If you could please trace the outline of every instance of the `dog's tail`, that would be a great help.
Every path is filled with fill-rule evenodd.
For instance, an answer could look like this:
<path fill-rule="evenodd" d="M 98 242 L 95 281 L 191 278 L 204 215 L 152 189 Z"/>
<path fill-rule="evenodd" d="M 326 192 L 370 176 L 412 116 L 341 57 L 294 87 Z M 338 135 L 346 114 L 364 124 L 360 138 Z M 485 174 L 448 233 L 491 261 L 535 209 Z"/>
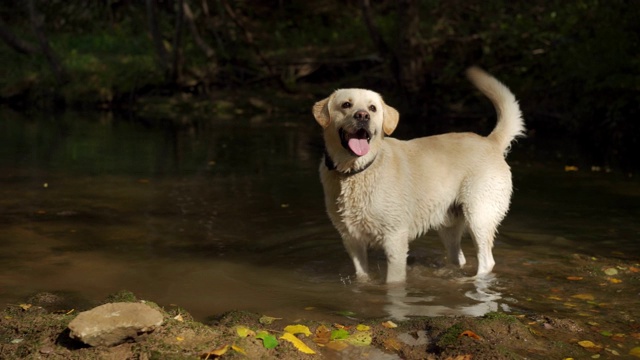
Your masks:
<path fill-rule="evenodd" d="M 493 131 L 488 135 L 489 139 L 497 143 L 505 153 L 509 150 L 511 142 L 517 137 L 525 136 L 525 128 L 520 109 L 518 103 L 513 94 L 505 85 L 483 70 L 477 67 L 471 67 L 466 72 L 468 78 L 481 92 L 491 100 L 497 112 L 497 124 Z"/>

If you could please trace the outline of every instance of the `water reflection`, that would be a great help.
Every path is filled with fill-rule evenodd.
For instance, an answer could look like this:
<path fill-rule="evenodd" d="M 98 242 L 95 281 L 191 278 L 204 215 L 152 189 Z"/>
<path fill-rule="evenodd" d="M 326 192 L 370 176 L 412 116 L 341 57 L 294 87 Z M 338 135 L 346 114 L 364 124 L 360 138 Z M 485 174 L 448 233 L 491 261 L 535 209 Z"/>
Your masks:
<path fill-rule="evenodd" d="M 176 303 L 200 318 L 232 309 L 244 309 L 280 317 L 325 319 L 329 316 L 389 316 L 397 319 L 421 315 L 480 315 L 489 311 L 507 310 L 549 287 L 540 283 L 549 274 L 563 274 L 568 271 L 566 258 L 575 252 L 598 255 L 618 250 L 638 255 L 640 227 L 637 222 L 640 187 L 635 182 L 599 174 L 568 174 L 514 164 L 516 191 L 512 209 L 497 240 L 495 278 L 469 279 L 476 266 L 473 256 L 462 271 L 445 266 L 443 249 L 438 240 L 429 235 L 412 243 L 408 284 L 399 288 L 383 286 L 384 256 L 374 253 L 372 259 L 374 284 L 362 285 L 350 281 L 354 269 L 325 213 L 317 170 L 321 145 L 315 122 L 309 116 L 294 120 L 271 119 L 256 123 L 242 119 L 142 123 L 115 118 L 107 114 L 75 114 L 30 116 L 4 113 L 0 125 L 0 303 L 16 302 L 36 291 L 72 291 L 97 300 L 124 288 L 165 305 Z M 464 253 L 475 253 L 467 239 L 464 243 Z"/>

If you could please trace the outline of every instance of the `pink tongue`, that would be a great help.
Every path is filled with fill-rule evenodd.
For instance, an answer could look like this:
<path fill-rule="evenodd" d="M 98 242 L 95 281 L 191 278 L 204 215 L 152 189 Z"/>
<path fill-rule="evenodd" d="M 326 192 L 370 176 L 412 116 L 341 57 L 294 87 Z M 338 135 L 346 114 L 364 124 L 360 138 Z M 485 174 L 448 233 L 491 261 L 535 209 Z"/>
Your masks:
<path fill-rule="evenodd" d="M 366 139 L 350 138 L 348 141 L 348 145 L 351 150 L 354 153 L 359 156 L 361 156 L 366 155 L 369 151 L 369 144 L 367 140 Z"/>

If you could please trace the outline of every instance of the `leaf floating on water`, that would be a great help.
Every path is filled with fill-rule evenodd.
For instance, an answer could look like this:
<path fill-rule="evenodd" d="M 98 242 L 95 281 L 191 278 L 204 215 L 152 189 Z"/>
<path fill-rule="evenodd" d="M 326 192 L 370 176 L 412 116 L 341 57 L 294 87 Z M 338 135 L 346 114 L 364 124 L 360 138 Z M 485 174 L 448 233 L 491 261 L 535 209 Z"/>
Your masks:
<path fill-rule="evenodd" d="M 262 316 L 259 320 L 260 323 L 264 325 L 269 325 L 273 323 L 273 322 L 277 320 L 281 320 L 283 318 L 279 318 L 267 316 Z"/>
<path fill-rule="evenodd" d="M 336 314 L 347 317 L 351 317 L 356 315 L 356 313 L 352 311 L 344 310 L 346 311 L 340 311 L 336 312 Z"/>
<path fill-rule="evenodd" d="M 382 325 L 383 326 L 390 329 L 393 328 L 397 328 L 398 326 L 398 325 L 391 321 L 385 321 L 387 322 L 383 322 Z"/>
<path fill-rule="evenodd" d="M 397 339 L 393 338 L 388 338 L 383 342 L 383 346 L 388 350 L 392 350 L 397 351 L 401 349 L 402 347 L 402 345 Z"/>
<path fill-rule="evenodd" d="M 256 334 L 256 338 L 261 339 L 263 342 L 263 346 L 267 349 L 272 349 L 278 346 L 278 342 L 276 338 L 272 335 L 265 331 L 261 331 Z"/>
<path fill-rule="evenodd" d="M 19 306 L 22 310 L 26 311 L 30 309 L 32 306 L 32 304 L 20 304 Z"/>
<path fill-rule="evenodd" d="M 572 298 L 574 298 L 582 300 L 591 300 L 591 301 L 595 300 L 594 296 L 590 294 L 577 294 L 572 296 Z"/>
<path fill-rule="evenodd" d="M 243 338 L 250 336 L 254 336 L 256 335 L 254 331 L 244 326 L 238 326 L 236 329 L 237 335 Z"/>
<path fill-rule="evenodd" d="M 563 301 L 563 299 L 557 296 L 548 296 L 547 298 L 551 300 L 562 301 Z"/>
<path fill-rule="evenodd" d="M 289 325 L 284 328 L 285 332 L 293 334 L 304 334 L 305 336 L 309 336 L 312 334 L 308 327 L 304 325 Z"/>
<path fill-rule="evenodd" d="M 604 270 L 604 273 L 609 276 L 617 275 L 618 274 L 618 270 L 615 268 L 611 267 Z"/>
<path fill-rule="evenodd" d="M 359 331 L 369 331 L 370 329 L 370 327 L 366 325 L 362 324 L 360 324 L 356 326 L 356 330 Z"/>
<path fill-rule="evenodd" d="M 481 337 L 472 331 L 468 330 L 464 331 L 459 335 L 459 338 L 465 336 L 469 337 L 476 340 L 481 340 Z"/>
<path fill-rule="evenodd" d="M 279 338 L 281 339 L 289 342 L 300 351 L 307 354 L 315 354 L 315 351 L 314 351 L 310 348 L 303 342 L 294 335 L 290 333 L 285 333 Z"/>
<path fill-rule="evenodd" d="M 615 278 L 610 278 L 608 279 L 609 281 L 610 282 L 614 284 L 622 283 L 622 280 Z"/>
<path fill-rule="evenodd" d="M 637 273 L 640 272 L 640 268 L 639 268 L 632 266 L 630 268 L 629 266 L 629 271 L 633 273 Z"/>
<path fill-rule="evenodd" d="M 640 347 L 635 347 L 630 350 L 629 355 L 640 358 Z"/>
<path fill-rule="evenodd" d="M 605 330 L 601 331 L 600 334 L 604 336 L 609 337 L 613 335 L 614 334 L 609 331 Z"/>
<path fill-rule="evenodd" d="M 578 281 L 583 280 L 583 277 L 577 276 L 569 276 L 568 275 L 567 280 L 574 281 Z"/>
<path fill-rule="evenodd" d="M 577 172 L 579 170 L 577 166 L 566 165 L 564 168 L 564 171 L 567 172 Z"/>
<path fill-rule="evenodd" d="M 343 341 L 331 341 L 325 346 L 328 348 L 335 351 L 341 351 L 349 347 L 349 344 L 347 342 Z"/>

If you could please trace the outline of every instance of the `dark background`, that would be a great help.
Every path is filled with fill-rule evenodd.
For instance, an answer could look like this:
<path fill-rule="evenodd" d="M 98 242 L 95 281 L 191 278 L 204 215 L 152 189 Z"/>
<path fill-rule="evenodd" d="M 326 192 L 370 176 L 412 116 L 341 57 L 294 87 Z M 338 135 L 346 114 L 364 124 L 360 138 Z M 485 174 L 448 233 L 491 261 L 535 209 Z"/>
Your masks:
<path fill-rule="evenodd" d="M 482 66 L 509 86 L 520 100 L 529 132 L 528 147 L 538 153 L 573 166 L 605 168 L 632 174 L 640 170 L 638 158 L 640 91 L 640 2 L 632 0 L 469 1 L 403 0 L 389 1 L 267 0 L 145 0 L 26 0 L 0 2 L 0 103 L 20 111 L 60 111 L 77 108 L 132 113 L 137 119 L 176 118 L 188 114 L 213 121 L 219 116 L 267 115 L 275 119 L 297 117 L 302 121 L 312 121 L 310 106 L 339 87 L 367 87 L 382 93 L 387 101 L 401 112 L 403 125 L 397 136 L 412 137 L 454 130 L 488 132 L 493 126 L 493 108 L 474 91 L 463 76 L 464 68 L 473 64 Z"/>

